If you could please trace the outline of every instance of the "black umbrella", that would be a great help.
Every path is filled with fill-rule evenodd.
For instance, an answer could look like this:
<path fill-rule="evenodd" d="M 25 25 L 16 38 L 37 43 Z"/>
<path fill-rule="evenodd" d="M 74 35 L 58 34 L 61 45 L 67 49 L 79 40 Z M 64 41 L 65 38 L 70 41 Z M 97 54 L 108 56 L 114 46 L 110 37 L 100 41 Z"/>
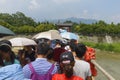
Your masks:
<path fill-rule="evenodd" d="M 9 36 L 14 35 L 16 34 L 9 29 L 0 25 L 0 37 Z"/>

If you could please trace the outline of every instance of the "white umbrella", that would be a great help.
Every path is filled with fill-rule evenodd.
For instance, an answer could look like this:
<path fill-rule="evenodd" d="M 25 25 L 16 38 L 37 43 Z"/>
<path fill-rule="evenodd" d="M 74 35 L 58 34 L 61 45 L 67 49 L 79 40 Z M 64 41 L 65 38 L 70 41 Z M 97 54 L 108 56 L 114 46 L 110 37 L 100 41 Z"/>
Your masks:
<path fill-rule="evenodd" d="M 23 37 L 16 37 L 18 38 L 13 38 L 9 40 L 12 44 L 12 46 L 24 46 L 33 45 L 37 45 L 35 41 L 34 40 Z"/>
<path fill-rule="evenodd" d="M 33 35 L 33 39 L 35 39 L 46 38 L 51 40 L 58 39 L 62 40 L 62 38 L 58 31 L 56 30 L 50 30 L 48 31 L 39 33 L 34 36 Z"/>

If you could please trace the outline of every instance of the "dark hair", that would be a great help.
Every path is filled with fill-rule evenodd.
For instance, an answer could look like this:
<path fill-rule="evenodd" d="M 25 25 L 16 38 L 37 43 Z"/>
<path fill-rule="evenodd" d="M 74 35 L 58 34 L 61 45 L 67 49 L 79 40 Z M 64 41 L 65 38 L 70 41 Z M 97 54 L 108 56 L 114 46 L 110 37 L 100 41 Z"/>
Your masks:
<path fill-rule="evenodd" d="M 5 44 L 3 43 L 7 44 L 12 47 L 12 45 L 10 41 L 8 40 L 2 40 L 1 39 L 0 44 Z"/>
<path fill-rule="evenodd" d="M 49 49 L 50 49 L 50 45 L 49 45 L 46 43 L 39 43 L 37 47 L 37 54 L 46 55 Z"/>
<path fill-rule="evenodd" d="M 82 58 L 85 54 L 87 49 L 85 45 L 82 43 L 78 43 L 75 50 L 77 57 Z"/>
<path fill-rule="evenodd" d="M 0 45 L 0 49 L 1 51 L 6 53 L 9 54 L 11 64 L 12 63 L 13 64 L 14 63 L 15 55 L 13 51 L 12 51 L 10 46 L 7 44 L 4 43 Z M 4 55 L 2 54 L 1 54 L 2 56 Z"/>
<path fill-rule="evenodd" d="M 78 40 L 72 39 L 71 38 L 70 43 L 76 43 L 77 41 Z"/>
<path fill-rule="evenodd" d="M 69 44 L 71 51 L 73 51 L 74 52 L 76 48 L 76 44 L 71 43 Z"/>
<path fill-rule="evenodd" d="M 18 58 L 20 62 L 20 63 L 22 66 L 22 67 L 26 65 L 27 63 L 28 65 L 28 62 L 25 57 L 25 51 L 23 50 L 18 50 Z"/>
<path fill-rule="evenodd" d="M 0 46 L 0 50 L 4 52 L 10 52 L 11 51 L 11 47 L 7 44 L 1 44 Z"/>
<path fill-rule="evenodd" d="M 0 66 L 4 66 L 4 62 L 3 61 L 1 53 L 0 55 Z"/>
<path fill-rule="evenodd" d="M 61 57 L 60 60 L 61 58 L 60 63 L 61 73 L 65 73 L 66 77 L 70 78 L 73 74 L 73 70 L 74 62 L 75 64 L 74 58 L 72 54 L 72 52 L 65 52 L 61 54 L 60 57 Z M 63 61 L 68 61 L 66 60 L 70 60 L 70 63 L 63 63 Z"/>
<path fill-rule="evenodd" d="M 47 56 L 46 56 L 48 60 L 49 60 L 53 59 L 54 51 L 52 48 L 50 48 L 47 53 Z"/>

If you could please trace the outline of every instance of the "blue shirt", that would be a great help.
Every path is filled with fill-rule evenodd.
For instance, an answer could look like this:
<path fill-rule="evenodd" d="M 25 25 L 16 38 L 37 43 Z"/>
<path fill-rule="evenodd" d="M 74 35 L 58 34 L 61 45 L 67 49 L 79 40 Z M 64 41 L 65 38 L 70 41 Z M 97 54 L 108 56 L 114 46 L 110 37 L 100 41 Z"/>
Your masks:
<path fill-rule="evenodd" d="M 52 65 L 52 63 L 48 62 L 46 58 L 37 58 L 36 60 L 32 62 L 32 65 L 35 70 L 37 74 L 46 74 L 51 67 Z M 26 78 L 30 79 L 31 75 L 31 72 L 28 64 L 23 67 L 23 71 L 25 78 Z M 57 67 L 55 66 L 52 72 L 52 74 L 55 74 L 57 71 Z"/>
<path fill-rule="evenodd" d="M 0 68 L 0 80 L 27 80 L 29 79 L 25 79 L 23 74 L 21 65 L 19 64 L 14 64 L 10 65 Z"/>

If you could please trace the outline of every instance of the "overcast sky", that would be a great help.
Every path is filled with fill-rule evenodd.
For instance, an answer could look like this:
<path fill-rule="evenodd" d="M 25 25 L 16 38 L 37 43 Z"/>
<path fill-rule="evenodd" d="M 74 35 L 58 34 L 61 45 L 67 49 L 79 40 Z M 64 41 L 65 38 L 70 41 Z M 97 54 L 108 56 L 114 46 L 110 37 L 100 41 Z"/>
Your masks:
<path fill-rule="evenodd" d="M 22 12 L 27 16 L 31 17 L 36 20 L 38 21 L 39 20 L 56 19 L 60 19 L 72 17 L 81 18 L 91 19 L 104 20 L 106 22 L 112 22 L 116 23 L 120 22 L 120 0 L 0 0 L 0 13 L 11 13 L 9 14 L 16 13 L 18 11 Z"/>

